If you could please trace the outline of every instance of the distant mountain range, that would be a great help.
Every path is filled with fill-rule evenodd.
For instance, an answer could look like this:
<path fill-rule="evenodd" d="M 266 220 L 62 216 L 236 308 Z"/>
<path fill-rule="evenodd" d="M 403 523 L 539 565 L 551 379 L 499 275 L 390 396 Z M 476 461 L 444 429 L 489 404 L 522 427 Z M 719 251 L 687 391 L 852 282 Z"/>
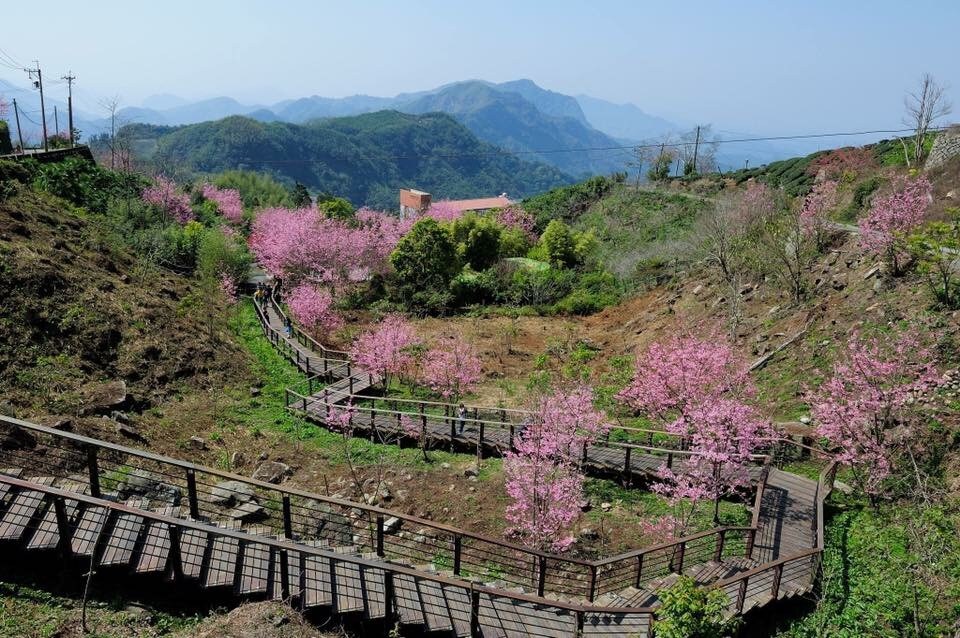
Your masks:
<path fill-rule="evenodd" d="M 304 124 L 258 121 L 247 117 L 233 116 L 215 121 L 176 127 L 130 125 L 128 132 L 137 148 L 152 148 L 151 159 L 159 169 L 170 174 L 189 172 L 212 173 L 238 168 L 270 173 L 287 182 L 300 181 L 315 191 L 323 191 L 348 198 L 353 202 L 391 210 L 396 208 L 399 187 L 417 187 L 431 192 L 436 199 L 473 197 L 504 192 L 516 199 L 574 181 L 572 177 L 549 165 L 518 159 L 481 140 L 451 116 L 443 113 L 410 114 L 383 110 L 356 116 L 316 119 Z"/>
<path fill-rule="evenodd" d="M 118 122 L 179 126 L 242 115 L 261 122 L 305 123 L 317 119 L 349 116 L 385 110 L 414 114 L 442 111 L 456 118 L 482 141 L 519 153 L 519 157 L 544 162 L 574 177 L 627 170 L 631 156 L 630 149 L 618 148 L 688 129 L 666 118 L 650 114 L 631 103 L 619 104 L 586 95 L 572 96 L 544 89 L 527 78 L 498 84 L 479 80 L 457 82 L 428 90 L 387 97 L 357 95 L 340 98 L 314 96 L 263 104 L 245 104 L 227 96 L 192 102 L 168 93 L 149 97 L 138 107 L 125 107 L 118 112 Z M 837 145 L 831 140 L 796 142 L 748 142 L 722 146 L 716 157 L 722 169 L 742 167 L 746 160 L 753 166 Z M 37 92 L 0 81 L 0 95 L 18 98 L 29 112 L 22 123 L 27 136 L 37 141 L 39 110 Z M 109 119 L 78 111 L 75 117 L 76 126 L 87 136 L 109 130 Z M 48 127 L 52 130 L 52 105 L 65 112 L 65 103 L 52 99 L 47 92 Z M 724 138 L 757 136 L 723 131 Z M 858 144 L 877 139 L 847 139 L 842 144 Z M 65 127 L 65 115 L 61 119 L 61 130 Z"/>

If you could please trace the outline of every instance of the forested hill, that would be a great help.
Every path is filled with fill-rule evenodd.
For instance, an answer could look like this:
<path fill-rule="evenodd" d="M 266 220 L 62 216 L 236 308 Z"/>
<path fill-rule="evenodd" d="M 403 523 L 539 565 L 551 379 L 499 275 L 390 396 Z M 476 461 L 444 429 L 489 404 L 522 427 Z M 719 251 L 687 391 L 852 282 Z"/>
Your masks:
<path fill-rule="evenodd" d="M 320 120 L 303 125 L 275 122 L 267 123 L 237 116 L 178 128 L 152 131 L 158 138 L 153 158 L 160 169 L 209 173 L 238 168 L 270 172 L 283 179 L 300 181 L 312 189 L 350 198 L 353 204 L 395 208 L 398 187 L 413 187 L 429 191 L 436 198 L 462 198 L 497 195 L 506 191 L 512 198 L 529 195 L 572 181 L 567 174 L 544 164 L 524 161 L 497 152 L 497 148 L 485 143 L 449 115 L 435 113 L 412 115 L 389 110 L 357 116 Z M 139 128 L 133 136 L 152 135 Z"/>

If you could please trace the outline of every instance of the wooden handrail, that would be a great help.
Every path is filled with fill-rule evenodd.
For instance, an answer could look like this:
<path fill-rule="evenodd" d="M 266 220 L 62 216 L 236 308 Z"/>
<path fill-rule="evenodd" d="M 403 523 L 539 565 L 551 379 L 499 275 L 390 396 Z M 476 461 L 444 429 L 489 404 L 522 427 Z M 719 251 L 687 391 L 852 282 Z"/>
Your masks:
<path fill-rule="evenodd" d="M 499 597 L 525 601 L 566 610 L 589 613 L 632 614 L 653 614 L 653 608 L 635 607 L 596 607 L 516 593 L 479 585 L 472 582 L 440 575 L 388 562 L 375 561 L 308 545 L 302 545 L 286 539 L 255 535 L 226 527 L 215 526 L 192 520 L 172 517 L 150 510 L 140 509 L 120 503 L 40 484 L 6 475 L 0 473 L 0 483 L 15 487 L 85 504 L 89 506 L 107 508 L 121 513 L 135 515 L 147 520 L 181 528 L 205 532 L 210 535 L 231 538 L 247 544 L 254 543 L 300 553 L 382 570 L 448 585 L 458 586 Z"/>
<path fill-rule="evenodd" d="M 755 530 L 756 526 L 721 526 L 683 537 L 641 549 L 635 550 L 611 557 L 599 560 L 593 563 L 596 566 L 604 566 L 616 562 L 629 559 L 634 559 L 642 555 L 671 548 L 683 544 L 687 544 L 692 541 L 718 534 L 734 531 L 748 531 Z"/>

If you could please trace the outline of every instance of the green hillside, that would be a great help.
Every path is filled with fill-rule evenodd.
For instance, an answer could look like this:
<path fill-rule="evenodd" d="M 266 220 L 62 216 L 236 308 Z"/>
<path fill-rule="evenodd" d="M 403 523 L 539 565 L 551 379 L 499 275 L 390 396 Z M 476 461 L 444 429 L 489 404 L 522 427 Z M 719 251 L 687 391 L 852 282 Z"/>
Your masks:
<path fill-rule="evenodd" d="M 324 191 L 349 198 L 354 204 L 394 208 L 399 187 L 415 187 L 431 192 L 435 199 L 487 196 L 506 192 L 515 197 L 538 192 L 572 181 L 570 177 L 555 168 L 498 154 L 496 148 L 477 139 L 472 133 L 447 114 L 408 115 L 389 110 L 357 116 L 316 121 L 306 125 L 260 122 L 240 116 L 160 131 L 153 159 L 160 169 L 176 174 L 184 168 L 198 173 L 212 173 L 237 168 L 268 172 L 286 181 L 299 181 L 316 191 Z"/>

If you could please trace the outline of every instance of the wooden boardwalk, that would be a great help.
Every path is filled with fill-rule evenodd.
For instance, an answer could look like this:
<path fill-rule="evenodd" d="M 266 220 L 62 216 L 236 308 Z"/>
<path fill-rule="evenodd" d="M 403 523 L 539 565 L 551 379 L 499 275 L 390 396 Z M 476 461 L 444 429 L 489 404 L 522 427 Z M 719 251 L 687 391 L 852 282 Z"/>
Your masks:
<path fill-rule="evenodd" d="M 714 529 L 666 543 L 594 561 L 551 555 L 396 512 L 257 481 L 218 470 L 0 416 L 0 514 L 0 559 L 14 552 L 55 552 L 66 561 L 95 562 L 106 576 L 116 570 L 177 582 L 191 582 L 203 590 L 232 591 L 236 596 L 290 601 L 304 608 L 322 608 L 344 617 L 382 623 L 385 632 L 396 623 L 411 631 L 453 636 L 649 636 L 659 602 L 658 592 L 685 573 L 701 584 L 720 587 L 728 594 L 730 614 L 809 592 L 814 585 L 822 549 L 822 506 L 833 480 L 828 471 L 819 483 L 759 464 L 753 474 L 757 489 L 752 525 Z M 517 434 L 517 422 L 470 417 L 463 422 L 437 412 L 391 410 L 390 400 L 368 394 L 378 380 L 349 364 L 344 354 L 282 331 L 282 319 L 275 307 L 263 328 L 273 344 L 309 376 L 303 392 L 288 393 L 288 406 L 325 425 L 329 412 L 352 404 L 354 434 L 397 443 L 403 434 L 398 419 L 419 418 L 433 445 L 502 455 Z M 584 465 L 593 473 L 630 479 L 649 474 L 666 463 L 682 464 L 689 455 L 681 450 L 634 445 L 601 444 L 584 448 Z"/>

